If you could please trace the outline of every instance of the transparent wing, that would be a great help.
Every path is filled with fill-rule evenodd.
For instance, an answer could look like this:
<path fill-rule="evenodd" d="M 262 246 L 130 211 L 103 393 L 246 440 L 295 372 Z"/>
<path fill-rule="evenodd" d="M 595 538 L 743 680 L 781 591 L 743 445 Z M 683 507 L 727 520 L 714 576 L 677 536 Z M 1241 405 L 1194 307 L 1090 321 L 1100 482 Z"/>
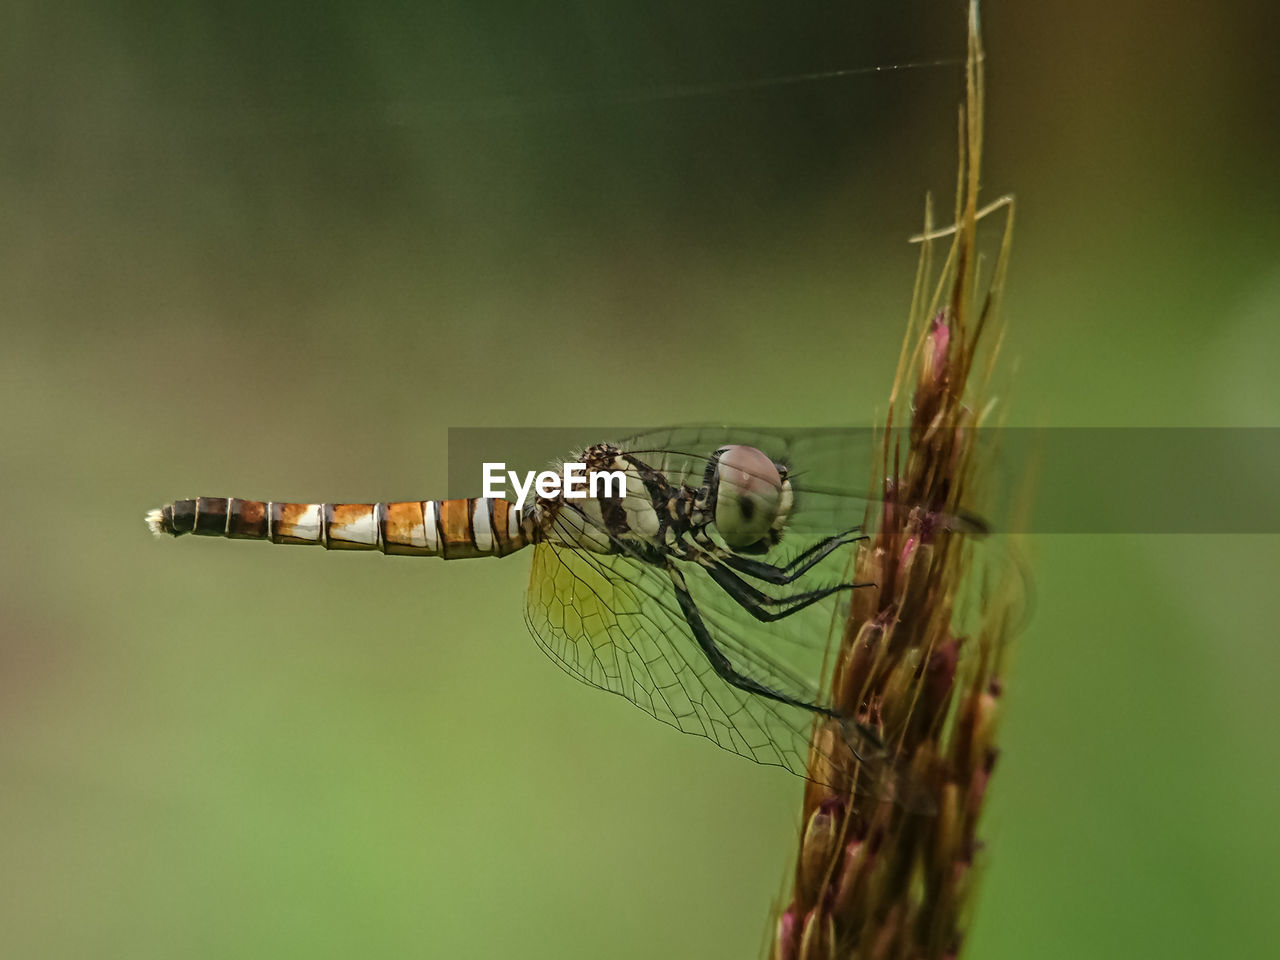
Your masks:
<path fill-rule="evenodd" d="M 774 764 L 806 777 L 813 725 L 819 714 L 740 690 L 719 676 L 694 638 L 664 569 L 623 554 L 600 555 L 543 542 L 536 546 L 526 606 L 526 621 L 539 644 L 565 671 L 590 684 L 627 698 L 655 717 L 685 732 L 707 737 L 721 747 L 763 764 Z M 712 638 L 738 671 L 779 693 L 821 706 L 824 646 L 838 601 L 825 601 L 775 623 L 759 623 L 729 597 L 695 564 L 682 564 L 681 572 Z M 852 742 L 849 746 L 864 759 L 876 751 L 872 744 Z"/>

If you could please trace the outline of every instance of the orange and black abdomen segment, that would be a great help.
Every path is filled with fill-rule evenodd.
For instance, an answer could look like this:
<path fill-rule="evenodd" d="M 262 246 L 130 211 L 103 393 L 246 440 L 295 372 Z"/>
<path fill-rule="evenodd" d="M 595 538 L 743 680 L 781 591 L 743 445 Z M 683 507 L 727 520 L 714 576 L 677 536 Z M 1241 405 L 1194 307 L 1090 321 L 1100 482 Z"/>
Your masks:
<path fill-rule="evenodd" d="M 358 504 L 264 502 L 231 498 L 203 497 L 176 501 L 147 515 L 147 521 L 156 534 L 214 536 L 235 539 L 269 540 L 275 543 L 323 545 L 326 549 L 380 550 L 385 554 L 439 556 L 447 559 L 507 555 L 531 543 L 531 531 L 506 499 L 486 498 Z"/>

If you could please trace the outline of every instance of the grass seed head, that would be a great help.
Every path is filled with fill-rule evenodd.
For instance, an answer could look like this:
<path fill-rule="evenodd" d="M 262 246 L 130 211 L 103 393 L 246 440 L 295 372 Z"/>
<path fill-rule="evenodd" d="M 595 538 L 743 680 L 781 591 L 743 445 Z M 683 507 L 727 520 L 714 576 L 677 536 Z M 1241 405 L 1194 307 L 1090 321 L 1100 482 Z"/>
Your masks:
<path fill-rule="evenodd" d="M 851 573 L 854 581 L 873 585 L 854 591 L 831 673 L 832 702 L 848 732 L 851 724 L 874 734 L 883 746 L 881 757 L 861 758 L 831 750 L 832 738 L 843 735 L 836 723 L 817 724 L 791 899 L 777 922 L 772 956 L 786 960 L 822 957 L 937 958 L 957 956 L 974 885 L 978 821 L 998 752 L 995 744 L 1003 651 L 1009 619 L 1001 598 L 1013 595 L 996 573 L 984 580 L 975 549 L 972 508 L 983 488 L 975 430 L 992 364 L 977 365 L 978 350 L 992 340 L 1012 225 L 1011 202 L 999 258 L 979 294 L 976 226 L 981 215 L 977 196 L 982 124 L 982 53 L 978 38 L 976 4 L 971 5 L 955 227 L 935 232 L 927 210 L 915 299 L 888 413 L 877 474 L 885 477 L 867 526 L 876 534 L 861 543 Z M 940 271 L 932 269 L 932 242 L 950 235 L 950 249 Z M 894 422 L 905 400 L 905 427 Z"/>

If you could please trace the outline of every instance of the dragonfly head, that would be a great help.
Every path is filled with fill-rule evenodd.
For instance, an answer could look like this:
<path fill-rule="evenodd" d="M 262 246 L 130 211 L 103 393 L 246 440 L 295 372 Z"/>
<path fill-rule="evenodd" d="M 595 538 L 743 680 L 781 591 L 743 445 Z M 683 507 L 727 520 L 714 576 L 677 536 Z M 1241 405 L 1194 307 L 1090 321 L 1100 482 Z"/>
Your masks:
<path fill-rule="evenodd" d="M 764 553 L 778 542 L 789 518 L 794 498 L 786 467 L 774 461 L 757 448 L 743 445 L 728 445 L 717 450 L 709 463 L 707 481 L 716 528 L 726 544 L 734 550 L 746 553 Z"/>

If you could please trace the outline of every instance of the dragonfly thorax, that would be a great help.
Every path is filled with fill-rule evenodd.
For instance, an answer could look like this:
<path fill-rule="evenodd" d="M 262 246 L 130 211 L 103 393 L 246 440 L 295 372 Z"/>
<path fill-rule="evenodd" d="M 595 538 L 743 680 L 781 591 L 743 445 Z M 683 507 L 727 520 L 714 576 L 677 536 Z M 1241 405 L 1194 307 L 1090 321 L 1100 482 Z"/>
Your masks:
<path fill-rule="evenodd" d="M 539 497 L 527 510 L 535 538 L 596 553 L 647 552 L 662 543 L 669 520 L 663 509 L 671 487 L 666 478 L 643 462 L 627 455 L 611 444 L 598 444 L 584 450 L 574 461 L 585 465 L 588 478 L 596 474 L 622 475 L 622 485 L 603 485 L 598 494 L 569 498 L 561 491 L 550 497 Z"/>
<path fill-rule="evenodd" d="M 643 459 L 607 443 L 586 448 L 574 462 L 584 463 L 588 474 L 611 471 L 625 477 L 625 487 L 591 496 L 570 498 L 562 492 L 538 499 L 525 509 L 526 528 L 533 531 L 533 538 L 596 553 L 631 553 L 654 561 L 662 555 L 687 560 L 691 552 L 711 546 L 713 530 L 731 553 L 764 554 L 780 541 L 790 516 L 794 498 L 786 468 L 753 447 L 734 445 L 722 447 L 709 457 L 701 485 L 691 485 L 667 474 L 657 465 L 663 461 L 647 456 Z"/>

